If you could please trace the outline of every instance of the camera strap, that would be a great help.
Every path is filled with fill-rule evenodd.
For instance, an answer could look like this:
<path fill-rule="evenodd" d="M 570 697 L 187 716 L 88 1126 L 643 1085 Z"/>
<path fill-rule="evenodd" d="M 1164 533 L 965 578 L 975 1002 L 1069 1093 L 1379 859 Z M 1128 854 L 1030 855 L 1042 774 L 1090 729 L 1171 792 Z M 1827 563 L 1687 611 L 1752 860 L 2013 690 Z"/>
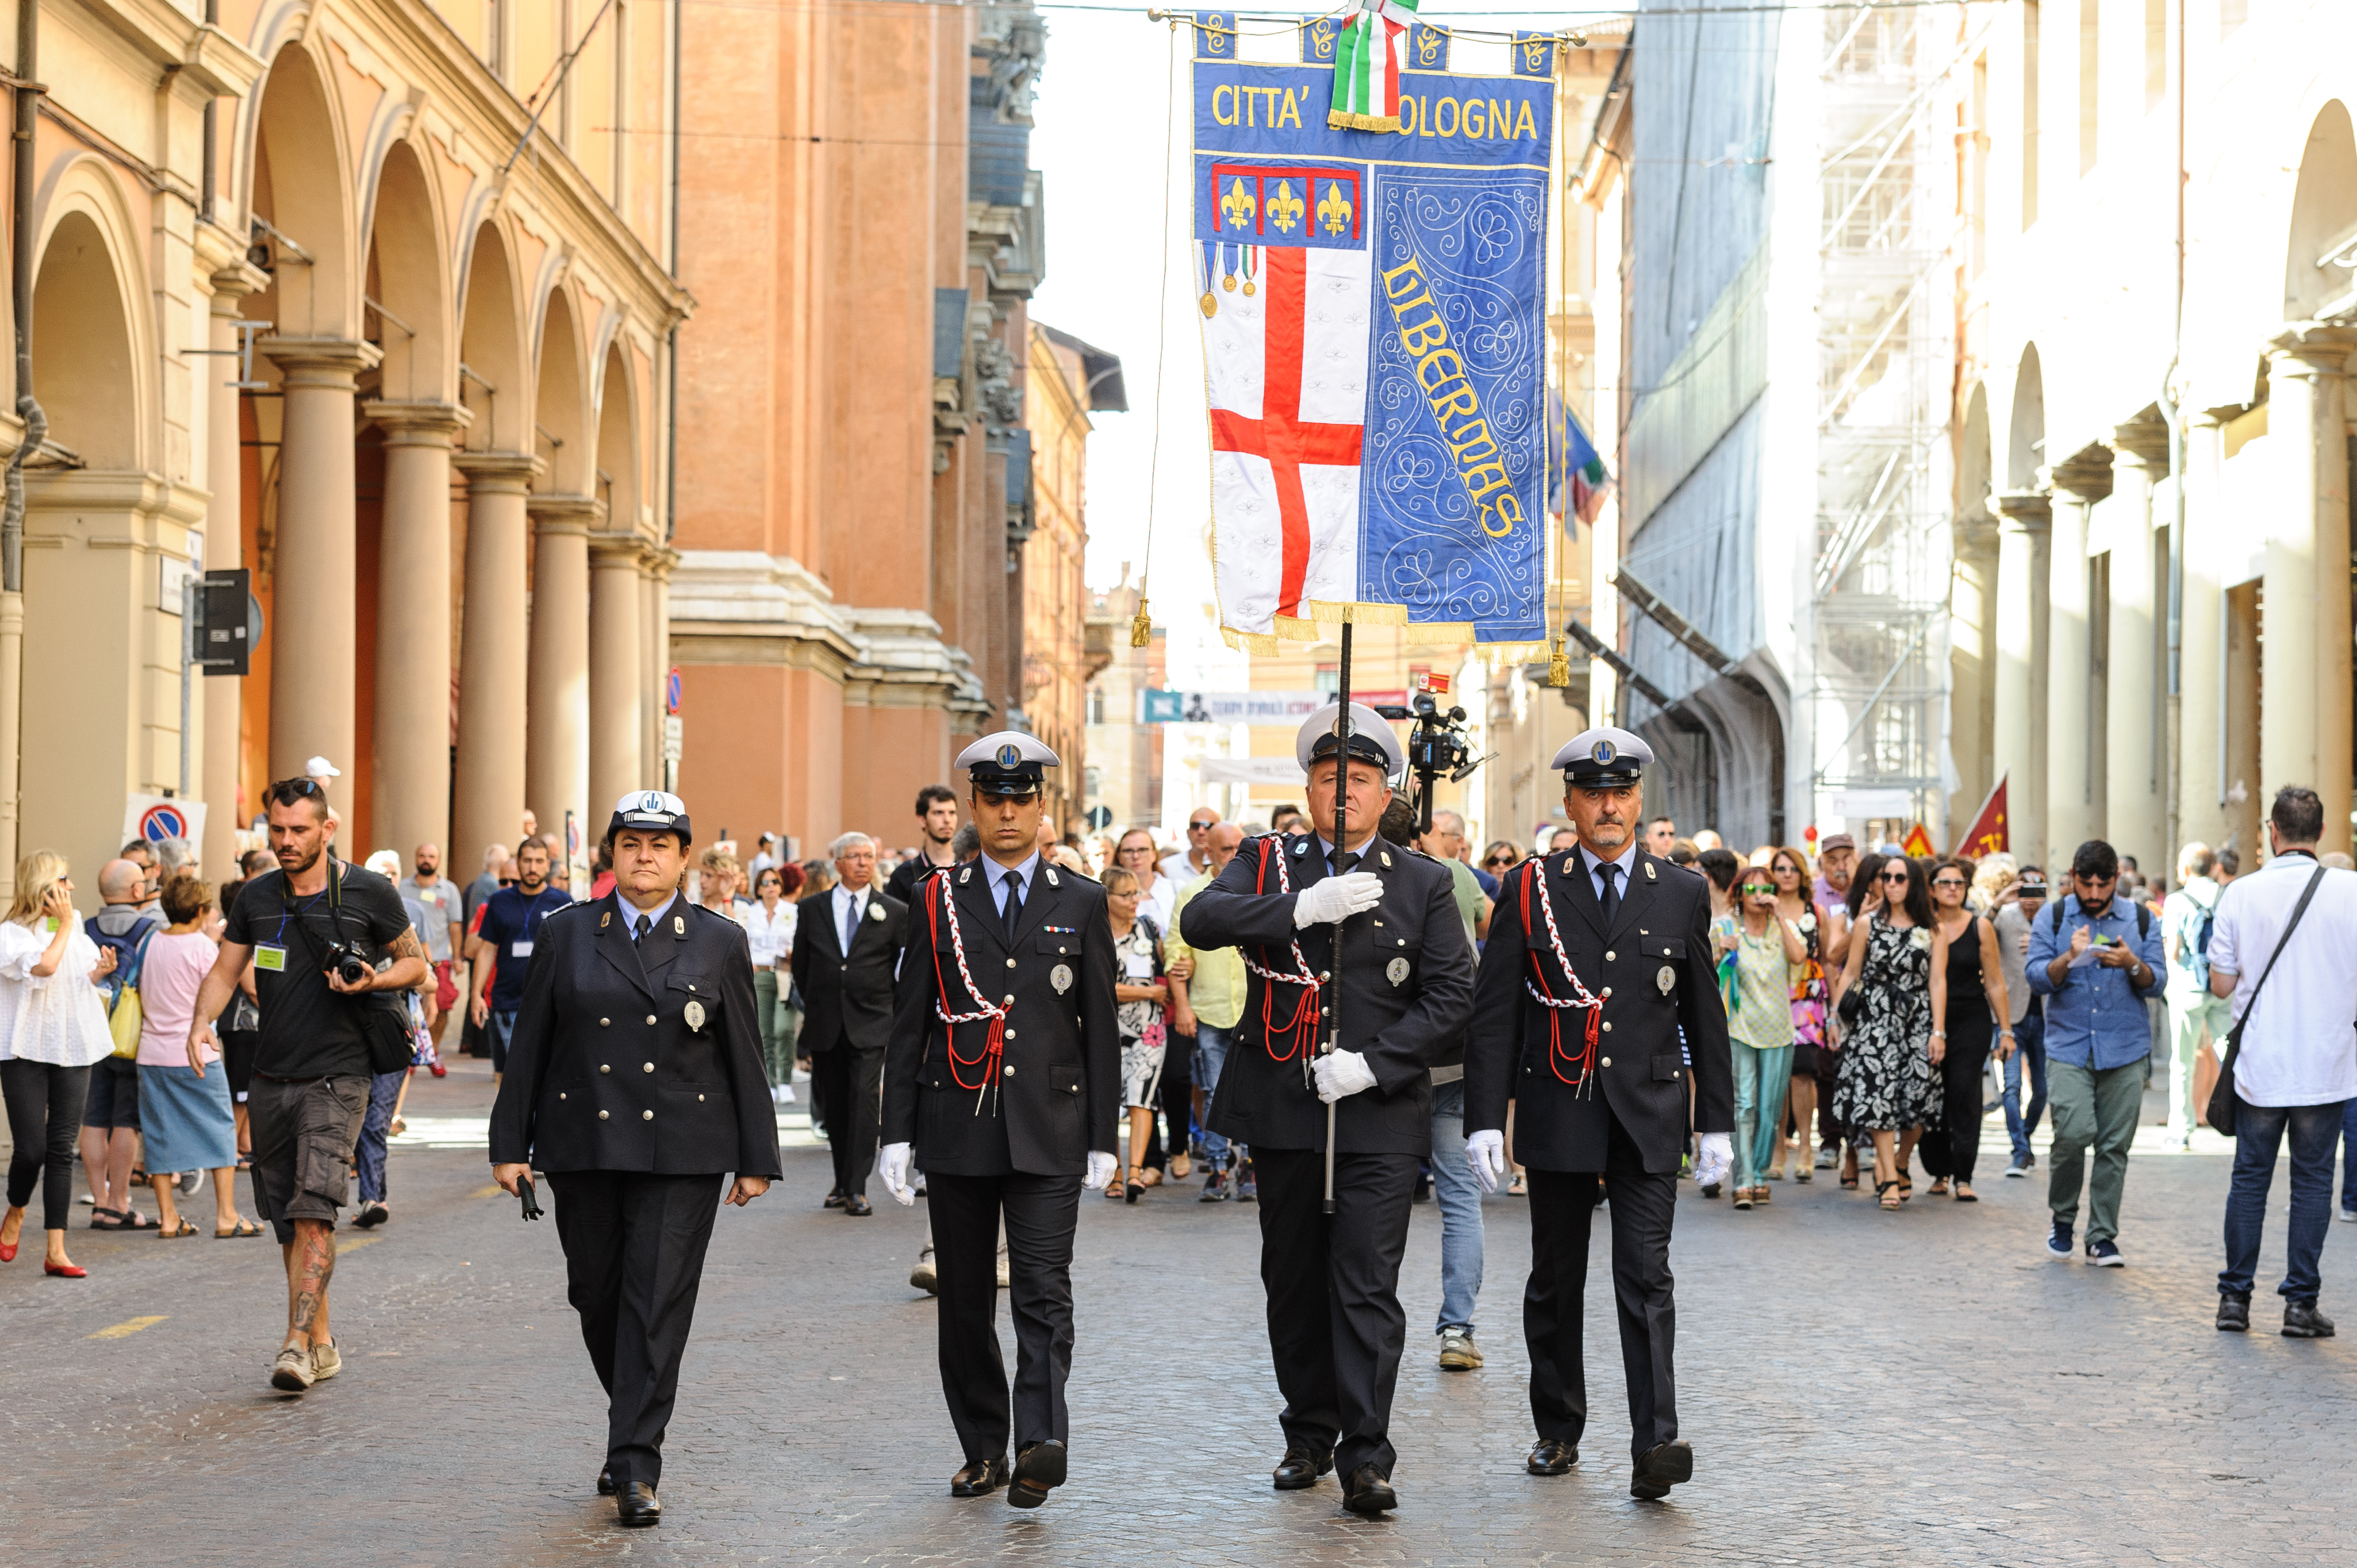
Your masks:
<path fill-rule="evenodd" d="M 291 894 L 291 878 L 282 870 L 282 913 L 281 934 L 290 922 L 302 936 L 316 970 L 320 954 L 309 931 L 302 923 L 301 912 L 293 901 Z M 341 939 L 339 862 L 329 854 L 326 892 L 332 936 Z"/>

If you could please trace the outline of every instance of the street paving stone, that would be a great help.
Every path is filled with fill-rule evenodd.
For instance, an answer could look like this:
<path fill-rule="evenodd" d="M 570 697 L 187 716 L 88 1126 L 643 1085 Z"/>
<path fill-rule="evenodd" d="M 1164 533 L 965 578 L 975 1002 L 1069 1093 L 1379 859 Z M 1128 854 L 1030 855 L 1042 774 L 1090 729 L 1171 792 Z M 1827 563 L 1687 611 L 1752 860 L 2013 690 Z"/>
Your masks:
<path fill-rule="evenodd" d="M 2047 1260 L 2043 1180 L 2002 1180 L 2002 1130 L 1990 1125 L 1976 1207 L 1917 1197 L 1896 1216 L 1821 1176 L 1745 1214 L 1683 1189 L 1672 1256 L 1679 1278 L 1681 1428 L 1697 1451 L 1697 1478 L 1658 1506 L 1628 1498 L 1628 1433 L 1599 1223 L 1587 1306 L 1592 1422 L 1577 1471 L 1548 1481 L 1520 1468 L 1530 1436 L 1517 1305 L 1529 1245 L 1523 1201 L 1490 1198 L 1481 1371 L 1445 1374 L 1434 1363 L 1440 1216 L 1417 1207 L 1402 1284 L 1412 1329 L 1394 1416 L 1401 1512 L 1372 1522 L 1341 1513 L 1336 1484 L 1278 1495 L 1266 1477 L 1281 1448 L 1258 1284 L 1255 1209 L 1158 1190 L 1134 1207 L 1084 1198 L 1078 1245 L 1071 1481 L 1037 1513 L 945 1495 L 957 1453 L 935 1379 L 932 1302 L 906 1285 L 926 1219 L 884 1200 L 866 1221 L 823 1210 L 826 1155 L 796 1147 L 771 1195 L 719 1220 L 667 1451 L 662 1526 L 622 1532 L 591 1485 L 601 1457 L 602 1405 L 567 1306 L 554 1224 L 522 1226 L 475 1150 L 401 1149 L 393 1161 L 394 1219 L 379 1232 L 347 1231 L 332 1297 L 345 1371 L 299 1399 L 266 1388 L 285 1294 L 274 1246 L 211 1240 L 210 1192 L 188 1206 L 206 1234 L 185 1241 L 73 1232 L 86 1282 L 42 1278 L 37 1233 L 0 1278 L 0 1320 L 15 1356 L 0 1462 L 9 1512 L 0 1562 L 49 1564 L 829 1563 L 1338 1564 L 2342 1563 L 2356 1561 L 2347 1457 L 2357 1445 L 2357 1347 L 2278 1337 L 2272 1295 L 2260 1294 L 2247 1337 L 2212 1329 L 2224 1157 L 2137 1153 L 2129 1174 L 2119 1271 Z M 480 1119 L 490 1086 L 479 1062 L 413 1090 L 417 1118 Z M 2327 1247 L 2325 1307 L 2357 1314 L 2344 1228 Z M 2272 1197 L 2263 1291 L 2281 1275 L 2283 1181 Z"/>

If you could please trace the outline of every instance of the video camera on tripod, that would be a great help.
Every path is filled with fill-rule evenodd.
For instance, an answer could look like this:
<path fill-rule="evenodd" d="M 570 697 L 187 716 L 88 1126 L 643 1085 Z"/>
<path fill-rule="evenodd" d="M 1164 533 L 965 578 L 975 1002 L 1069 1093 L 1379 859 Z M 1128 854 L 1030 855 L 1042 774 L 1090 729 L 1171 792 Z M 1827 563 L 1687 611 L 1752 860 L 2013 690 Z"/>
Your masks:
<path fill-rule="evenodd" d="M 1433 784 L 1444 774 L 1451 783 L 1462 783 L 1490 757 L 1470 758 L 1470 747 L 1463 731 L 1467 714 L 1461 706 L 1450 706 L 1444 714 L 1431 692 L 1418 692 L 1410 706 L 1379 705 L 1374 710 L 1388 720 L 1413 720 L 1415 726 L 1405 738 L 1405 752 L 1415 781 L 1413 797 L 1418 813 L 1418 833 L 1429 833 L 1433 825 Z"/>

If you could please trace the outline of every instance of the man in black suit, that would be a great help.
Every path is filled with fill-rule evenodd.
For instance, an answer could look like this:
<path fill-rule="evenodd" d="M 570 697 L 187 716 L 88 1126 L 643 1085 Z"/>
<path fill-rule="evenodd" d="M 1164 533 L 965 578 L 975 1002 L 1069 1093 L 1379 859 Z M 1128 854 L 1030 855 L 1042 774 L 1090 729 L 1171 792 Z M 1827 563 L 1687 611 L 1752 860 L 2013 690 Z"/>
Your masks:
<path fill-rule="evenodd" d="M 877 1148 L 883 1059 L 891 1027 L 895 968 L 904 939 L 908 906 L 875 886 L 876 845 L 866 834 L 848 832 L 829 845 L 838 879 L 834 887 L 798 901 L 799 921 L 791 970 L 806 1011 L 799 1046 L 811 1063 L 812 1086 L 833 1150 L 834 1184 L 824 1204 L 857 1218 L 873 1214 L 864 1188 Z"/>
<path fill-rule="evenodd" d="M 1307 774 L 1314 833 L 1253 838 L 1187 906 L 1182 929 L 1190 948 L 1242 947 L 1247 968 L 1246 999 L 1209 1114 L 1212 1129 L 1251 1147 L 1257 1174 L 1266 1314 L 1287 1448 L 1273 1477 L 1277 1489 L 1308 1488 L 1330 1468 L 1342 1474 L 1344 1506 L 1368 1515 L 1396 1508 L 1388 1421 L 1406 1327 L 1396 1288 L 1419 1164 L 1430 1153 L 1431 1065 L 1463 1029 L 1473 994 L 1472 951 L 1447 869 L 1376 834 L 1404 757 L 1396 736 L 1371 707 L 1351 704 L 1340 865 L 1334 865 L 1339 703 L 1315 714 L 1297 733 L 1297 756 Z M 1331 1211 L 1325 1205 L 1329 1130 L 1333 1146 Z"/>
<path fill-rule="evenodd" d="M 925 1171 L 935 1244 L 939 1359 L 944 1392 L 966 1463 L 952 1477 L 952 1497 L 982 1497 L 1006 1484 L 1011 1505 L 1036 1509 L 1066 1477 L 1069 1420 L 1064 1392 L 1074 1339 L 1070 1273 L 1081 1190 L 1110 1180 L 1120 1065 L 1113 940 L 1104 892 L 1097 883 L 1050 865 L 1037 851 L 1046 768 L 1060 765 L 1056 754 L 1028 733 L 998 732 L 969 746 L 956 760 L 972 780 L 971 808 L 984 851 L 978 859 L 922 881 L 901 972 L 887 1072 L 881 1179 L 899 1202 L 913 1202 L 908 1174 L 913 1157 Z M 1017 1352 L 1012 1406 L 996 1326 L 996 1240 L 1003 1219 Z"/>
<path fill-rule="evenodd" d="M 665 791 L 624 796 L 606 832 L 618 881 L 611 896 L 552 912 L 539 927 L 490 1125 L 490 1156 L 498 1184 L 516 1194 L 535 1165 L 548 1175 L 573 1305 L 596 1372 L 609 1396 L 608 1455 L 597 1490 L 617 1495 L 619 1523 L 650 1526 L 660 1520 L 661 1451 L 726 1172 L 737 1174 L 726 1201 L 742 1206 L 761 1194 L 781 1169 L 758 1027 L 750 954 L 743 928 L 680 895 L 692 830 L 684 804 Z"/>
<path fill-rule="evenodd" d="M 1642 768 L 1653 757 L 1638 736 L 1609 726 L 1582 733 L 1555 755 L 1578 844 L 1524 863 L 1506 876 L 1491 916 L 1465 1063 L 1467 1156 L 1485 1191 L 1505 1174 L 1501 1131 L 1514 1101 L 1514 1158 L 1526 1168 L 1534 1258 L 1523 1307 L 1536 1441 L 1525 1461 L 1532 1475 L 1560 1476 L 1573 1466 L 1587 1418 L 1581 1323 L 1590 1229 L 1601 1174 L 1609 1197 L 1614 1291 L 1632 1428 L 1632 1497 L 1656 1501 L 1693 1474 L 1692 1448 L 1678 1434 L 1674 1380 L 1674 1298 L 1667 1253 L 1691 1095 L 1699 1183 L 1718 1181 L 1731 1160 L 1732 1078 L 1727 1030 L 1709 938 L 1710 902 L 1706 879 L 1638 846 Z"/>

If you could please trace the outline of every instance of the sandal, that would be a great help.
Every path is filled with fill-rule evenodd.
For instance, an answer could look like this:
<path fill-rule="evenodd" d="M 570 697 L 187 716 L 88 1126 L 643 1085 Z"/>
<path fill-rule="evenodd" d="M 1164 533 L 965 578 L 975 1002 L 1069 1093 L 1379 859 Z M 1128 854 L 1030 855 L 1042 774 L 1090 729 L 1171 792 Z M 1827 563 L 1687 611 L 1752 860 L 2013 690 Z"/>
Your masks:
<path fill-rule="evenodd" d="M 122 1211 L 93 1206 L 92 1215 L 88 1228 L 96 1230 L 118 1230 L 125 1229 L 125 1214 Z"/>
<path fill-rule="evenodd" d="M 1949 1195 L 1949 1179 L 1943 1176 L 1934 1179 L 1927 1191 L 1927 1196 L 1936 1197 Z"/>
<path fill-rule="evenodd" d="M 170 1229 L 158 1229 L 156 1240 L 174 1240 L 195 1236 L 199 1233 L 197 1226 L 183 1217 Z"/>
<path fill-rule="evenodd" d="M 1508 1197 L 1523 1197 L 1528 1195 L 1525 1176 L 1522 1171 L 1518 1170 L 1512 1176 L 1507 1187 Z"/>
<path fill-rule="evenodd" d="M 1859 1186 L 1859 1177 L 1854 1170 L 1839 1176 L 1839 1187 L 1847 1189 L 1857 1189 Z"/>
<path fill-rule="evenodd" d="M 258 1223 L 241 1217 L 235 1226 L 229 1230 L 215 1229 L 215 1239 L 227 1239 L 257 1237 L 262 1233 Z"/>
<path fill-rule="evenodd" d="M 1913 1186 L 1910 1175 L 1903 1172 L 1894 1184 L 1899 1188 L 1900 1202 L 1910 1200 Z"/>
<path fill-rule="evenodd" d="M 1797 1184 L 1810 1184 L 1813 1179 L 1813 1172 L 1807 1165 L 1803 1164 L 1795 1170 L 1792 1179 Z"/>
<path fill-rule="evenodd" d="M 1877 1182 L 1876 1189 L 1880 1208 L 1887 1211 L 1897 1211 L 1905 1197 L 1893 1197 L 1890 1193 L 1900 1186 L 1899 1182 Z"/>
<path fill-rule="evenodd" d="M 1956 1202 L 1978 1202 L 1976 1195 L 1971 1191 L 1967 1184 L 1961 1182 L 1956 1183 L 1953 1190 L 1953 1197 Z"/>

